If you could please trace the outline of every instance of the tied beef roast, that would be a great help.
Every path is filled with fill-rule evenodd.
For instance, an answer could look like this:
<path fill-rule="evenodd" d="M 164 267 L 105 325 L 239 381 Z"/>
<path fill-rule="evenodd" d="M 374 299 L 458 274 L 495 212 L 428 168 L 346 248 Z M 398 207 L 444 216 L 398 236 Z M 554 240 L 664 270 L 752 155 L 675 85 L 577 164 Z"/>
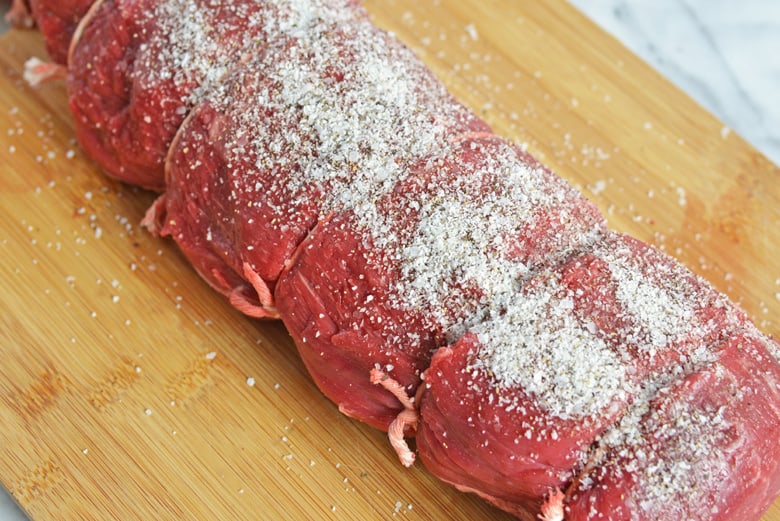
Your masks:
<path fill-rule="evenodd" d="M 34 19 L 43 36 L 49 56 L 53 62 L 60 64 L 66 64 L 68 60 L 68 54 L 72 38 L 76 31 L 80 21 L 95 2 L 94 0 L 30 0 L 30 8 Z"/>
<path fill-rule="evenodd" d="M 97 163 L 119 179 L 164 192 L 144 220 L 152 230 L 172 237 L 202 276 L 242 311 L 256 317 L 282 317 L 316 383 L 345 413 L 385 430 L 405 465 L 415 458 L 403 438 L 415 434 L 422 461 L 434 474 L 462 490 L 475 493 L 522 519 L 572 520 L 623 519 L 757 519 L 780 490 L 780 348 L 719 293 L 666 256 L 637 240 L 605 231 L 602 217 L 592 204 L 517 147 L 491 134 L 486 125 L 456 101 L 408 49 L 370 23 L 354 0 L 100 0 L 76 30 L 69 67 L 69 94 L 80 142 Z"/>
<path fill-rule="evenodd" d="M 300 20 L 298 4 L 293 1 L 227 0 L 215 3 L 211 0 L 102 0 L 83 21 L 71 53 L 68 78 L 70 108 L 74 115 L 78 140 L 87 153 L 109 174 L 121 180 L 157 191 L 164 190 L 164 160 L 173 137 L 192 106 L 230 70 L 253 53 L 261 50 L 275 34 L 297 29 L 293 21 Z M 320 10 L 362 13 L 352 0 L 322 0 L 311 4 Z"/>
<path fill-rule="evenodd" d="M 300 19 L 292 22 L 302 30 L 275 36 L 271 43 L 237 69 L 203 99 L 183 125 L 171 149 L 167 170 L 167 191 L 155 205 L 147 219 L 161 234 L 173 237 L 204 278 L 242 311 L 255 317 L 276 316 L 272 294 L 278 276 L 299 245 L 322 216 L 346 207 L 355 207 L 406 175 L 409 163 L 443 145 L 449 136 L 470 131 L 485 132 L 487 127 L 448 95 L 430 72 L 408 50 L 362 17 L 352 20 L 315 10 L 298 12 Z"/>
<path fill-rule="evenodd" d="M 590 520 L 754 519 L 772 501 L 780 483 L 777 463 L 757 463 L 754 450 L 776 455 L 780 449 L 779 366 L 766 347 L 772 341 L 758 340 L 743 314 L 710 286 L 661 253 L 634 239 L 610 233 L 601 244 L 531 278 L 505 313 L 474 327 L 455 344 L 438 351 L 425 375 L 426 389 L 422 397 L 418 443 L 422 461 L 433 473 L 464 491 L 472 491 L 523 519 L 534 519 L 546 496 L 560 500 L 567 519 Z M 733 517 L 735 511 L 751 515 Z"/>
<path fill-rule="evenodd" d="M 388 191 L 363 198 L 357 208 L 330 216 L 316 226 L 279 282 L 276 293 L 279 311 L 316 383 L 345 413 L 391 432 L 391 438 L 405 464 L 413 460 L 401 441 L 403 433 L 413 434 L 416 415 L 415 397 L 422 373 L 436 348 L 462 335 L 464 329 L 501 310 L 506 296 L 515 293 L 530 272 L 594 241 L 604 230 L 599 212 L 567 184 L 507 142 L 495 136 L 455 135 L 440 151 L 414 164 L 407 175 Z"/>

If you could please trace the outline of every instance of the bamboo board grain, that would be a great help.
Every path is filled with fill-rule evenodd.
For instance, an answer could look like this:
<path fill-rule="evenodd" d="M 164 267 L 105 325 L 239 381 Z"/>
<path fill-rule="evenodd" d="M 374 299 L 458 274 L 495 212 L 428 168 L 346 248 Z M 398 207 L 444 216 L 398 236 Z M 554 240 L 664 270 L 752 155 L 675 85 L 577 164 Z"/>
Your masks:
<path fill-rule="evenodd" d="M 25 58 L 44 53 L 37 34 L 15 32 L 0 38 L 0 390 L 0 479 L 33 520 L 120 519 L 501 519 L 507 516 L 434 480 L 420 467 L 405 471 L 397 463 L 382 434 L 343 417 L 312 385 L 282 326 L 241 317 L 197 278 L 170 242 L 151 238 L 137 224 L 154 196 L 104 178 L 75 145 L 62 85 L 31 89 L 19 77 Z M 528 144 L 530 151 L 597 201 L 615 227 L 664 248 L 741 303 L 766 333 L 780 335 L 780 170 L 563 1 L 517 2 L 510 0 L 372 0 L 366 4 L 379 24 L 394 31 L 420 54 L 458 97 L 484 116 L 498 132 Z M 776 503 L 762 519 L 780 521 L 780 507 Z"/>

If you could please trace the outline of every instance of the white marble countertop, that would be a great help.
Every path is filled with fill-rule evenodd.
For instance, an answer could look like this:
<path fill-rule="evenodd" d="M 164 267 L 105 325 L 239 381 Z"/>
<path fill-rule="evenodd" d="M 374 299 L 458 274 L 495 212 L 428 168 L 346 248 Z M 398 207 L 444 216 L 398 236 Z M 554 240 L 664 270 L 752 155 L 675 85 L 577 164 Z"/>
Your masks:
<path fill-rule="evenodd" d="M 773 0 L 568 0 L 574 5 L 659 71 L 700 104 L 761 151 L 776 164 L 780 164 L 780 100 L 777 94 L 780 83 L 780 1 Z"/>
<path fill-rule="evenodd" d="M 780 102 L 776 93 L 780 87 L 780 0 L 569 0 L 577 7 L 719 118 L 729 127 L 744 137 L 774 162 L 780 165 Z M 23 521 L 27 519 L 7 493 L 0 486 L 0 521 Z M 9 2 L 3 1 L 0 5 L 0 15 L 6 11 Z M 0 33 L 8 28 L 0 20 Z"/>

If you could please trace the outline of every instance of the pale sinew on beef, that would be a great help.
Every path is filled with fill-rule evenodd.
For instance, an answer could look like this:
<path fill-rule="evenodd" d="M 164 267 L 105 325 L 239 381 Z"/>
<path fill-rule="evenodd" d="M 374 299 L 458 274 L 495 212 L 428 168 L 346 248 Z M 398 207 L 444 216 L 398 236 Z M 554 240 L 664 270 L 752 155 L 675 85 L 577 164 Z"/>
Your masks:
<path fill-rule="evenodd" d="M 766 462 L 754 452 L 776 454 L 780 451 L 780 411 L 777 407 L 780 381 L 778 365 L 740 311 L 708 285 L 656 250 L 634 239 L 612 234 L 594 249 L 530 279 L 506 313 L 474 327 L 454 345 L 438 351 L 425 375 L 426 389 L 422 397 L 418 447 L 424 464 L 436 475 L 463 490 L 472 491 L 523 519 L 533 520 L 545 494 L 562 489 L 568 520 L 597 520 L 755 519 L 770 504 L 780 486 L 780 471 L 775 458 Z"/>
<path fill-rule="evenodd" d="M 157 191 L 164 190 L 164 162 L 170 143 L 190 108 L 232 68 L 285 31 L 295 31 L 300 20 L 299 0 L 226 0 L 216 3 L 210 0 L 102 0 L 83 21 L 71 51 L 68 79 L 70 107 L 74 115 L 77 136 L 82 147 L 107 173 L 121 180 Z M 344 19 L 351 13 L 358 17 L 363 13 L 353 0 L 321 0 L 308 2 L 333 16 L 337 10 Z"/>
<path fill-rule="evenodd" d="M 206 0 L 102 0 L 81 27 L 71 62 L 71 101 L 84 148 L 114 175 L 149 188 L 162 189 L 161 167 L 166 148 L 191 106 L 196 108 L 181 127 L 167 157 L 167 191 L 148 214 L 147 225 L 174 238 L 201 274 L 243 311 L 255 316 L 282 316 L 317 384 L 347 413 L 389 431 L 405 464 L 413 459 L 402 437 L 416 433 L 423 462 L 439 477 L 529 521 L 542 508 L 545 519 L 756 519 L 780 490 L 780 369 L 778 344 L 759 333 L 731 303 L 666 256 L 636 240 L 605 232 L 595 207 L 514 146 L 490 134 L 486 126 L 456 102 L 407 49 L 371 25 L 353 0 L 231 0 L 214 7 Z"/>

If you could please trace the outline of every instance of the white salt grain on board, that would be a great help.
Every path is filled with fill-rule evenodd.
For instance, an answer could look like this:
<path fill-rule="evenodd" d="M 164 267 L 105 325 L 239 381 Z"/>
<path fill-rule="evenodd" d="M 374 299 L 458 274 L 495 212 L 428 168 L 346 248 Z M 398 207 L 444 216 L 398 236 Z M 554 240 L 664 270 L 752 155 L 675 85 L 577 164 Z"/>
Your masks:
<path fill-rule="evenodd" d="M 591 192 L 595 195 L 598 195 L 603 192 L 606 188 L 606 181 L 602 180 L 597 180 L 590 188 Z"/>
<path fill-rule="evenodd" d="M 466 30 L 469 36 L 473 41 L 477 41 L 479 38 L 478 32 L 476 26 L 473 24 L 469 24 L 466 26 Z"/>
<path fill-rule="evenodd" d="M 681 187 L 676 187 L 676 191 L 678 198 L 678 204 L 681 206 L 686 206 L 687 202 L 685 189 Z"/>

